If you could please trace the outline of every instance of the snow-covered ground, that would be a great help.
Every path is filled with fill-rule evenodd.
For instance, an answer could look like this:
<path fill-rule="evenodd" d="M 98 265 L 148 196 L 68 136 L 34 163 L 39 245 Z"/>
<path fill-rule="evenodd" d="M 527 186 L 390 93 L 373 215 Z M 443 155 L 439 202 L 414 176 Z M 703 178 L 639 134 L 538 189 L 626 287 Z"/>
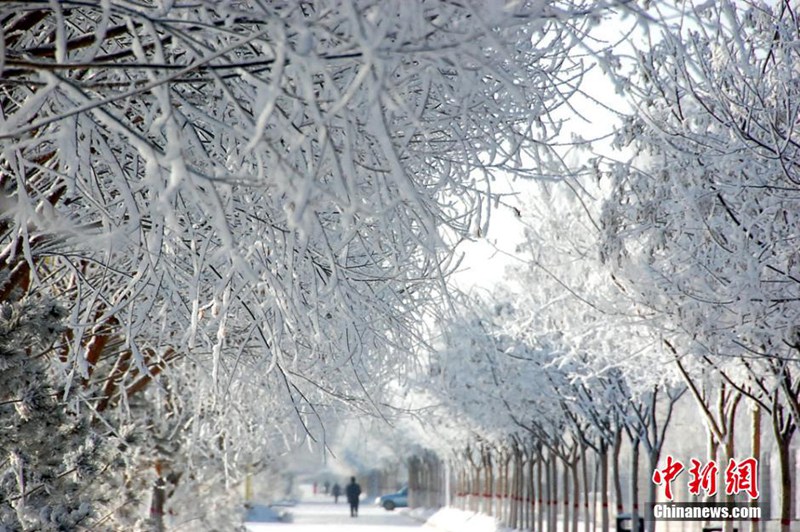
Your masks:
<path fill-rule="evenodd" d="M 422 529 L 423 522 L 413 518 L 403 511 L 388 512 L 382 508 L 363 502 L 359 510 L 359 516 L 355 518 L 350 517 L 348 504 L 340 498 L 339 504 L 334 504 L 330 497 L 317 496 L 304 500 L 296 506 L 284 509 L 290 514 L 291 522 L 285 523 L 269 523 L 247 522 L 247 529 L 252 532 L 278 532 L 282 530 L 289 532 L 401 532 Z"/>
<path fill-rule="evenodd" d="M 434 512 L 428 511 L 425 527 L 426 530 L 448 532 L 512 532 L 511 530 L 503 527 L 499 527 L 494 519 L 490 516 L 468 512 L 454 508 L 443 508 Z M 415 510 L 411 513 L 419 512 Z"/>
<path fill-rule="evenodd" d="M 357 518 L 350 517 L 349 507 L 344 497 L 339 497 L 339 504 L 334 504 L 331 495 L 314 494 L 310 485 L 300 485 L 299 490 L 300 502 L 294 506 L 277 506 L 271 509 L 265 505 L 256 504 L 250 514 L 254 520 L 246 523 L 248 532 L 408 532 L 415 530 L 422 530 L 428 532 L 513 532 L 509 529 L 497 526 L 493 517 L 467 512 L 453 508 L 443 508 L 438 510 L 414 509 L 401 509 L 390 512 L 372 503 L 372 496 L 361 502 Z M 289 518 L 287 522 L 274 522 L 280 513 L 286 513 Z"/>
<path fill-rule="evenodd" d="M 252 522 L 246 523 L 248 532 L 453 532 L 515 532 L 510 529 L 498 526 L 492 517 L 451 508 L 445 508 L 438 510 L 405 509 L 389 512 L 367 503 L 361 506 L 359 518 L 350 518 L 347 504 L 342 502 L 337 505 L 332 504 L 327 496 L 317 496 L 305 500 L 293 508 L 279 510 L 286 510 L 293 515 L 293 522 L 266 523 Z M 674 522 L 660 522 L 657 528 L 663 532 L 688 532 L 700 529 L 700 523 Z M 779 529 L 777 521 L 772 520 L 766 527 L 767 532 L 775 532 Z M 559 522 L 556 530 L 561 530 L 563 525 Z M 582 522 L 578 529 L 583 530 Z"/>
<path fill-rule="evenodd" d="M 318 494 L 314 495 L 306 493 L 297 506 L 276 508 L 277 511 L 286 512 L 289 516 L 289 522 L 263 522 L 253 521 L 245 523 L 249 532 L 410 532 L 414 530 L 432 532 L 511 532 L 495 525 L 494 519 L 484 516 L 449 508 L 438 510 L 412 510 L 402 509 L 390 512 L 371 503 L 371 499 L 361 502 L 358 518 L 349 517 L 349 507 L 342 496 L 338 504 L 334 504 L 330 496 Z M 261 512 L 264 519 L 269 519 L 270 511 Z M 254 519 L 259 519 L 258 512 L 254 512 Z"/>

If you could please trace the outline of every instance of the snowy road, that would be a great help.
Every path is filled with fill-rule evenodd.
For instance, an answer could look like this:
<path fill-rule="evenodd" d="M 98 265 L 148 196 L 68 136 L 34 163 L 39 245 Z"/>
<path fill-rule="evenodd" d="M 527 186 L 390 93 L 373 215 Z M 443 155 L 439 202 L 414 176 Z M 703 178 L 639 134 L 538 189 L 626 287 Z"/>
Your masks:
<path fill-rule="evenodd" d="M 349 516 L 349 506 L 345 503 L 334 504 L 327 498 L 313 498 L 287 510 L 292 516 L 292 523 L 247 523 L 248 530 L 252 532 L 408 532 L 416 530 L 423 530 L 422 523 L 406 515 L 401 511 L 389 512 L 381 508 L 368 503 L 360 505 L 359 515 L 356 519 Z"/>

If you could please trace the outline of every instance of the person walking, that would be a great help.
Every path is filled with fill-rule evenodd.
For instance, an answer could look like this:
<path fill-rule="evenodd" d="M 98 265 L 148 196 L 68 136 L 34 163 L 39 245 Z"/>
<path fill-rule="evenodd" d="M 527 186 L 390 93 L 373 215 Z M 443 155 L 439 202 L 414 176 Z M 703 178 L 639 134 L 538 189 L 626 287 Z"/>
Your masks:
<path fill-rule="evenodd" d="M 361 495 L 361 487 L 356 481 L 355 477 L 351 477 L 350 482 L 346 487 L 346 494 L 348 502 L 350 506 L 350 513 L 351 517 L 358 517 L 359 496 Z"/>
<path fill-rule="evenodd" d="M 332 496 L 333 494 L 335 504 L 338 504 L 338 499 L 342 492 L 341 487 L 338 483 L 335 483 L 332 488 Z"/>

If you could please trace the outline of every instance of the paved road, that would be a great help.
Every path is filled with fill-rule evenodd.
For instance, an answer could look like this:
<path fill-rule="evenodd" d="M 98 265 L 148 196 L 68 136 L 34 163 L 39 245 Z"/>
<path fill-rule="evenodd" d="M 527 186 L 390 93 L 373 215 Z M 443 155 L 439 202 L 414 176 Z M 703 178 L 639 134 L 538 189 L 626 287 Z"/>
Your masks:
<path fill-rule="evenodd" d="M 248 530 L 252 532 L 279 532 L 283 530 L 287 532 L 409 532 L 423 530 L 422 523 L 409 517 L 401 510 L 390 512 L 371 504 L 362 502 L 359 511 L 359 517 L 351 518 L 349 514 L 349 507 L 346 502 L 332 503 L 329 497 L 316 496 L 304 501 L 296 506 L 286 509 L 292 516 L 292 523 L 247 523 Z"/>

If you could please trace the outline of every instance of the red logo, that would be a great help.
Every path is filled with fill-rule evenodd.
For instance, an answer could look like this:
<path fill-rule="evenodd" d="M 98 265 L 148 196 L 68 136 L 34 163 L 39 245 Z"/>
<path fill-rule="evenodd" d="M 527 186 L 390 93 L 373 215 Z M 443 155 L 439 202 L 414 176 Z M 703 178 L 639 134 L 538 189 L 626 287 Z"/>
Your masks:
<path fill-rule="evenodd" d="M 757 460 L 753 457 L 738 461 L 731 458 L 724 472 L 725 494 L 734 495 L 743 492 L 747 493 L 751 499 L 757 499 L 759 495 L 757 474 L 758 466 Z M 688 470 L 690 477 L 688 483 L 689 493 L 695 495 L 704 494 L 709 497 L 717 494 L 717 481 L 719 473 L 719 468 L 714 460 L 704 464 L 697 459 L 691 458 L 691 466 Z M 672 483 L 684 469 L 684 464 L 668 455 L 666 461 L 666 467 L 653 471 L 652 480 L 658 486 L 664 486 L 664 496 L 669 501 L 673 501 Z"/>
<path fill-rule="evenodd" d="M 656 485 L 665 485 L 665 495 L 668 500 L 673 501 L 671 485 L 672 480 L 678 476 L 683 469 L 683 464 L 678 461 L 673 460 L 672 456 L 667 456 L 667 466 L 661 470 L 656 469 L 653 474 L 652 479 Z"/>
<path fill-rule="evenodd" d="M 757 499 L 759 495 L 758 490 L 757 471 L 758 467 L 757 460 L 753 458 L 748 458 L 737 463 L 734 459 L 730 459 L 729 463 L 725 471 L 726 495 L 736 494 L 743 491 L 747 493 L 751 499 Z"/>
<path fill-rule="evenodd" d="M 718 468 L 715 461 L 711 461 L 704 465 L 693 457 L 691 460 L 692 466 L 689 471 L 691 478 L 688 484 L 689 488 L 689 493 L 695 495 L 699 495 L 701 490 L 709 497 L 715 495 L 717 491 L 717 482 Z"/>

